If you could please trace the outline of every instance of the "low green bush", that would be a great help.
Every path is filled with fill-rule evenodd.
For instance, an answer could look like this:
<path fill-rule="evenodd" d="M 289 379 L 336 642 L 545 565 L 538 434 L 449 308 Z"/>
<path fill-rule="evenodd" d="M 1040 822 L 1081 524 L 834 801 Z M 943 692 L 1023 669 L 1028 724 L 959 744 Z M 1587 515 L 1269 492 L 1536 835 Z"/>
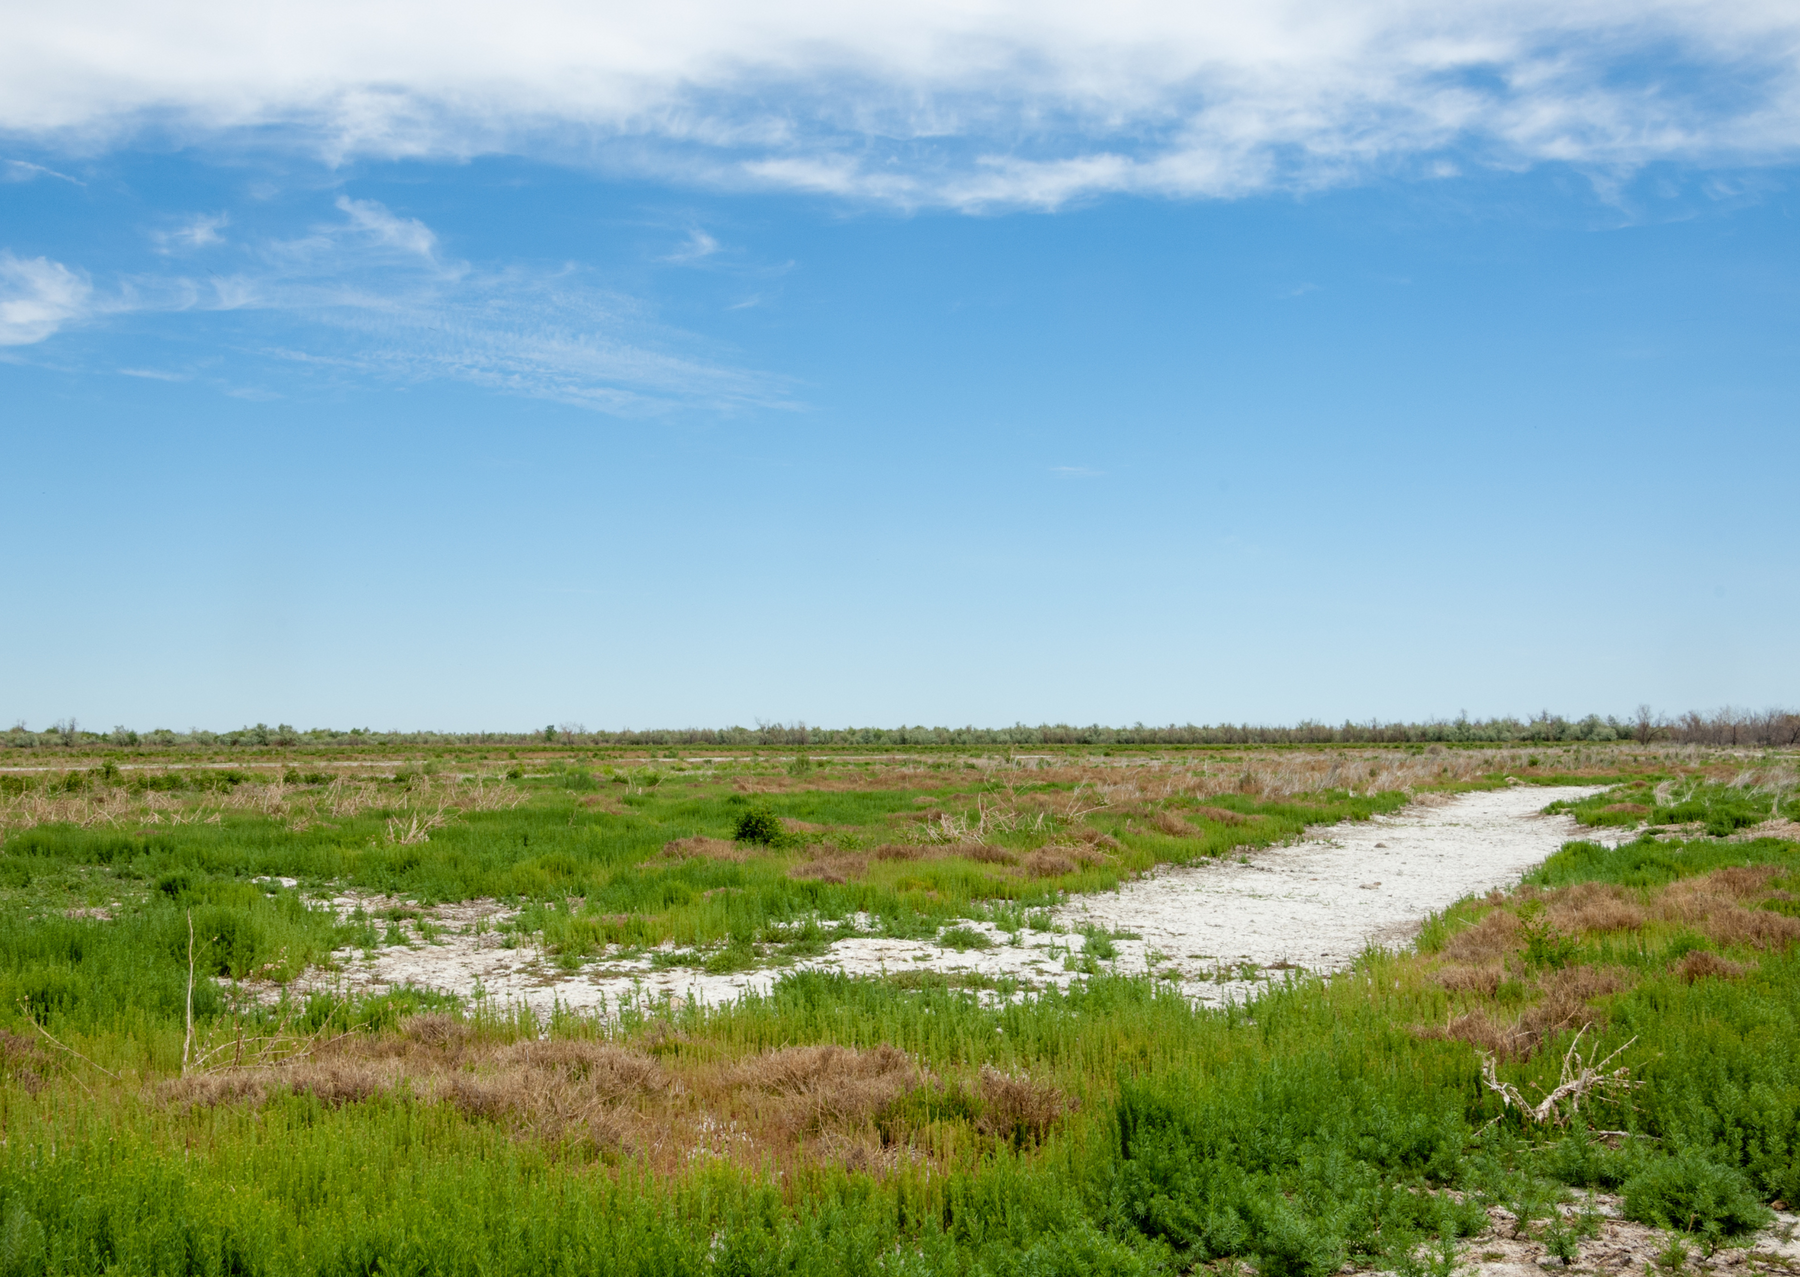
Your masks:
<path fill-rule="evenodd" d="M 769 846 L 779 845 L 788 838 L 787 831 L 779 818 L 768 807 L 752 806 L 738 815 L 734 829 L 734 840 L 738 842 Z"/>
<path fill-rule="evenodd" d="M 1746 1176 L 1736 1167 L 1721 1163 L 1701 1151 L 1689 1149 L 1651 1162 L 1625 1183 L 1623 1191 L 1626 1217 L 1643 1223 L 1713 1237 L 1737 1237 L 1767 1225 L 1773 1214 L 1756 1196 Z"/>

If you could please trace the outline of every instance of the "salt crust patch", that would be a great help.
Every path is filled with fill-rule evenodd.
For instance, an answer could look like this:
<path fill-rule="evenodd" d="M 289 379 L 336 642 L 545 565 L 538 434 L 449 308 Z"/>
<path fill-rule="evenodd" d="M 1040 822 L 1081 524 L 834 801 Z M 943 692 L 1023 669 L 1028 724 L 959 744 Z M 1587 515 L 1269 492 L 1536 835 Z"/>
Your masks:
<path fill-rule="evenodd" d="M 1546 1271 L 1600 1273 L 1614 1271 L 1658 1272 L 1657 1259 L 1670 1240 L 1670 1233 L 1622 1218 L 1622 1199 L 1614 1195 L 1576 1192 L 1572 1201 L 1558 1208 L 1571 1221 L 1586 1210 L 1598 1217 L 1597 1235 L 1580 1241 L 1578 1255 L 1568 1266 L 1549 1256 L 1546 1246 L 1532 1236 L 1542 1225 L 1521 1231 L 1514 1216 L 1500 1207 L 1489 1207 L 1490 1227 L 1459 1248 L 1461 1277 L 1544 1277 Z M 1800 1270 L 1799 1214 L 1778 1210 L 1772 1227 L 1731 1246 L 1723 1246 L 1708 1257 L 1697 1238 L 1684 1239 L 1690 1251 L 1686 1266 L 1689 1273 L 1793 1273 Z"/>
<path fill-rule="evenodd" d="M 1466 896 L 1509 885 L 1573 837 L 1596 838 L 1568 817 L 1538 814 L 1551 802 L 1598 793 L 1594 787 L 1519 787 L 1462 796 L 1437 805 L 1413 804 L 1395 815 L 1313 829 L 1302 842 L 1248 853 L 1245 862 L 1162 868 L 1113 892 L 1074 897 L 1052 913 L 1060 930 L 1008 933 L 987 922 L 963 924 L 990 937 L 993 948 L 958 952 L 932 942 L 865 937 L 837 941 L 825 954 L 790 965 L 715 976 L 688 967 L 656 968 L 647 956 L 603 955 L 570 972 L 530 942 L 507 949 L 493 928 L 513 915 L 491 899 L 423 909 L 439 933 L 433 941 L 381 947 L 368 956 L 353 948 L 335 953 L 338 971 L 311 970 L 289 987 L 296 994 L 323 989 L 369 994 L 409 985 L 549 1014 L 557 1008 L 608 1015 L 669 1000 L 717 1004 L 768 990 L 785 971 L 811 969 L 870 975 L 918 971 L 1019 980 L 1029 987 L 1064 987 L 1081 976 L 1087 928 L 1135 933 L 1138 939 L 1114 939 L 1117 957 L 1098 963 L 1099 970 L 1165 976 L 1195 1001 L 1213 1005 L 1245 1000 L 1288 973 L 1331 973 L 1352 964 L 1369 945 L 1399 949 L 1414 938 L 1423 919 Z M 373 914 L 407 901 L 347 892 L 329 901 L 342 916 L 360 906 Z M 254 989 L 262 997 L 280 996 L 278 988 Z"/>

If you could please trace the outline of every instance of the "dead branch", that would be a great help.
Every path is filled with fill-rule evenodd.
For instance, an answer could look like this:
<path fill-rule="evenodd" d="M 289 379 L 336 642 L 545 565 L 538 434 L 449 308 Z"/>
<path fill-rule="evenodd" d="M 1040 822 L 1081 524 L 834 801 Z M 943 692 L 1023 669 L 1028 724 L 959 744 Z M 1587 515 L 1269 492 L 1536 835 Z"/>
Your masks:
<path fill-rule="evenodd" d="M 183 1076 L 187 1073 L 194 1040 L 193 1001 L 195 940 L 191 909 L 186 912 L 189 935 L 188 950 L 188 968 L 186 992 L 184 1052 L 182 1068 Z"/>
<path fill-rule="evenodd" d="M 118 1075 L 99 1065 L 89 1057 L 59 1041 L 36 1019 L 25 1000 L 21 999 L 19 1004 L 28 1022 L 47 1040 L 53 1045 L 80 1060 L 116 1081 L 121 1080 Z M 76 1081 L 87 1091 L 86 1084 L 77 1076 Z"/>
<path fill-rule="evenodd" d="M 1590 1096 L 1602 1096 L 1642 1086 L 1642 1082 L 1630 1080 L 1630 1068 L 1624 1065 L 1608 1072 L 1608 1065 L 1638 1040 L 1635 1036 L 1598 1063 L 1593 1060 L 1594 1049 L 1585 1061 L 1579 1053 L 1580 1042 L 1590 1025 L 1584 1024 L 1574 1037 L 1564 1057 L 1558 1085 L 1545 1093 L 1536 1104 L 1530 1103 L 1516 1086 L 1498 1079 L 1496 1058 L 1490 1053 L 1482 1053 L 1482 1078 L 1487 1087 L 1500 1096 L 1504 1107 L 1517 1107 L 1530 1122 L 1563 1126 L 1578 1112 L 1581 1102 Z"/>

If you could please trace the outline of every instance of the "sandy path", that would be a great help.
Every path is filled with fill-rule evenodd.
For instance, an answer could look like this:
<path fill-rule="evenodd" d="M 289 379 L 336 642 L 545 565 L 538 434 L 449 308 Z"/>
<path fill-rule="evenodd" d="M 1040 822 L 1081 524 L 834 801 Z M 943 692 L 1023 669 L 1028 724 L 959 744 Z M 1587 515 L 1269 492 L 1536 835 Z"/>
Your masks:
<path fill-rule="evenodd" d="M 712 975 L 687 967 L 656 967 L 648 957 L 602 957 L 566 971 L 533 946 L 506 948 L 490 926 L 508 915 L 494 901 L 474 901 L 427 911 L 439 933 L 434 942 L 338 953 L 339 971 L 311 973 L 299 987 L 374 992 L 407 983 L 503 1004 L 523 1003 L 541 1015 L 556 1008 L 613 1014 L 623 1005 L 673 999 L 717 1003 L 771 987 L 784 970 L 809 968 L 863 974 L 933 971 L 959 978 L 1014 979 L 1028 987 L 1065 986 L 1088 970 L 1151 971 L 1175 981 L 1189 997 L 1212 1004 L 1244 999 L 1287 971 L 1331 972 L 1349 966 L 1369 944 L 1397 947 L 1410 941 L 1423 918 L 1468 895 L 1509 884 L 1581 832 L 1570 817 L 1537 814 L 1551 801 L 1588 795 L 1594 789 L 1518 787 L 1407 808 L 1397 815 L 1309 830 L 1306 841 L 1251 853 L 1244 862 L 1161 869 L 1114 892 L 1072 898 L 1053 913 L 1059 930 L 1007 933 L 988 923 L 967 924 L 989 938 L 992 947 L 958 952 L 930 942 L 858 937 L 837 942 L 825 954 L 792 967 Z M 1087 952 L 1085 930 L 1136 935 L 1110 941 L 1117 954 L 1102 960 Z M 361 904 L 373 911 L 397 902 L 345 894 L 331 901 L 343 913 Z"/>

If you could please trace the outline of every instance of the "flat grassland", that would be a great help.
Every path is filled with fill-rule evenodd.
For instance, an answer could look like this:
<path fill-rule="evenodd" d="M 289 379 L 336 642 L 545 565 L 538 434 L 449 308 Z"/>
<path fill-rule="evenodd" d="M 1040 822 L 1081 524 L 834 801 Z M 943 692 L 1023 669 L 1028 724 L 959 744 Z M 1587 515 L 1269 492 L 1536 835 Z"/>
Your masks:
<path fill-rule="evenodd" d="M 1515 749 L 1402 748 L 1063 750 L 1016 758 L 950 751 L 627 757 L 616 751 L 435 749 L 400 757 L 325 751 L 116 751 L 0 772 L 0 1273 L 1175 1273 L 1206 1265 L 1315 1277 L 1352 1266 L 1448 1277 L 1504 1206 L 1514 1245 L 1580 1265 L 1599 1216 L 1557 1207 L 1572 1188 L 1609 1191 L 1628 1218 L 1693 1236 L 1658 1253 L 1670 1273 L 1729 1254 L 1755 1267 L 1786 1261 L 1732 1248 L 1800 1197 L 1800 862 L 1793 754 L 1603 744 Z M 1607 839 L 1572 842 L 1517 884 L 1432 917 L 1410 953 L 1373 952 L 1339 975 L 1272 982 L 1249 1004 L 1207 1009 L 1155 975 L 1123 976 L 1105 963 L 1110 935 L 1087 936 L 1075 983 L 1032 989 L 927 970 L 878 979 L 798 969 L 835 940 L 879 936 L 970 946 L 1160 866 L 1228 863 L 1320 824 L 1395 813 L 1414 798 L 1523 783 L 1605 787 L 1565 809 Z M 724 1005 L 640 1002 L 594 1016 L 413 989 L 332 993 L 330 967 L 442 940 L 440 907 L 496 901 L 499 943 L 532 949 L 549 970 L 607 961 L 707 972 L 786 970 L 767 992 Z"/>

